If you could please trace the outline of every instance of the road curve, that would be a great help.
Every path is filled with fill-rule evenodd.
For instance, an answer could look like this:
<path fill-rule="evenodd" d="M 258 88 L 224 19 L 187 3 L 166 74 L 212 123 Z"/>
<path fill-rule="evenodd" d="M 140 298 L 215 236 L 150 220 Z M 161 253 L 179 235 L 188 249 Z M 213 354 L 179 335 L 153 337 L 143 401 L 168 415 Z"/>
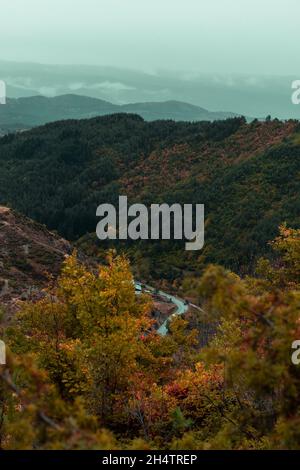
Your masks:
<path fill-rule="evenodd" d="M 168 332 L 168 324 L 172 317 L 178 315 L 182 315 L 187 312 L 189 307 L 185 302 L 185 301 L 179 298 L 159 290 L 156 293 L 167 300 L 174 304 L 176 308 L 175 312 L 170 315 L 159 328 L 157 331 L 161 336 L 165 336 Z M 140 283 L 139 282 L 135 282 L 135 286 L 136 290 L 140 292 L 142 291 L 142 287 Z M 145 288 L 151 292 L 153 292 L 156 290 L 148 286 Z"/>

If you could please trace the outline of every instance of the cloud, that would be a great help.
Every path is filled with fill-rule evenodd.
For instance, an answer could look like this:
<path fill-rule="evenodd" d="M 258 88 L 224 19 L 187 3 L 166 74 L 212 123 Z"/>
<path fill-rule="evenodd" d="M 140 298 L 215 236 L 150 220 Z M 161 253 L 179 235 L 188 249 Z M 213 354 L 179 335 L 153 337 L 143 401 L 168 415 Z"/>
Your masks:
<path fill-rule="evenodd" d="M 56 96 L 58 91 L 56 87 L 42 86 L 44 87 L 39 87 L 38 90 L 39 94 L 40 94 L 47 97 L 52 97 Z"/>
<path fill-rule="evenodd" d="M 132 90 L 136 89 L 134 87 L 126 85 L 125 84 L 120 82 L 116 82 L 104 81 L 105 82 L 97 83 L 87 86 L 88 89 L 102 89 L 118 91 Z"/>

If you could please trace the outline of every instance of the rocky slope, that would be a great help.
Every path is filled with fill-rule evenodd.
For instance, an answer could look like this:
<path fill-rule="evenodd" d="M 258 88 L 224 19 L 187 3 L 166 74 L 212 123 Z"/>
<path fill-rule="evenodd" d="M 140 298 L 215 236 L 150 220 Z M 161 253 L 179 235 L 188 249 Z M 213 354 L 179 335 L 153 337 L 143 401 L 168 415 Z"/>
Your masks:
<path fill-rule="evenodd" d="M 0 303 L 13 308 L 18 300 L 25 300 L 37 294 L 46 284 L 49 278 L 49 274 L 56 276 L 59 272 L 64 257 L 71 252 L 71 245 L 66 241 L 48 230 L 42 225 L 38 224 L 14 211 L 5 206 L 0 206 Z"/>

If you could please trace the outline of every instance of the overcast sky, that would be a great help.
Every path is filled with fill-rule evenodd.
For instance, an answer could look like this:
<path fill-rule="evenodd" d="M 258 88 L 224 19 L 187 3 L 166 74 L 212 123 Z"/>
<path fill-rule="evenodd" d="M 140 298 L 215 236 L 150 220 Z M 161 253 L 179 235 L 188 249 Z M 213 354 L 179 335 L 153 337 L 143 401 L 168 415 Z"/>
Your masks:
<path fill-rule="evenodd" d="M 150 71 L 160 68 L 225 73 L 295 74 L 299 71 L 300 27 L 300 0 L 294 0 L 24 0 L 0 0 L 0 59 L 7 60 L 68 64 L 72 63 L 110 65 L 139 69 Z"/>

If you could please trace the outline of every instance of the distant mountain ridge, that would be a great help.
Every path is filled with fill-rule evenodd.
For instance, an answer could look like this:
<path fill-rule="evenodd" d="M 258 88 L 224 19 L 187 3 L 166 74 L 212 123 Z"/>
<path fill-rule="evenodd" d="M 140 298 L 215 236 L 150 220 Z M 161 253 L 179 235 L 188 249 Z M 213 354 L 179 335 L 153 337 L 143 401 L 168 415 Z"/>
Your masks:
<path fill-rule="evenodd" d="M 198 106 L 183 102 L 174 100 L 163 102 L 150 102 L 129 104 L 121 106 L 121 111 L 124 112 L 135 113 L 141 115 L 146 120 L 172 119 L 176 121 L 200 121 L 204 120 L 211 121 L 237 117 L 239 114 L 228 112 L 212 112 L 199 106 Z"/>
<path fill-rule="evenodd" d="M 7 88 L 7 96 L 12 98 L 29 97 L 37 95 L 51 97 L 65 95 L 71 93 L 80 96 L 87 96 L 117 104 L 134 103 L 179 101 L 183 103 L 190 103 L 211 110 L 221 110 L 227 112 L 233 112 L 255 118 L 263 119 L 268 115 L 282 119 L 300 119 L 300 106 L 295 106 L 291 100 L 291 83 L 299 77 L 294 75 L 288 76 L 268 76 L 253 73 L 241 74 L 204 73 L 199 70 L 154 70 L 150 72 L 119 67 L 90 65 L 57 65 L 19 62 L 11 62 L 0 60 L 0 79 L 5 81 Z"/>
<path fill-rule="evenodd" d="M 178 101 L 152 102 L 126 104 L 124 105 L 117 105 L 104 100 L 73 94 L 68 94 L 55 97 L 34 96 L 14 99 L 8 97 L 6 105 L 0 106 L 0 129 L 8 131 L 22 129 L 26 129 L 51 122 L 69 119 L 86 119 L 106 115 L 120 113 L 131 113 L 138 114 L 147 121 L 166 119 L 178 121 L 211 121 L 235 117 L 237 115 L 233 113 L 221 112 L 212 112 L 198 106 Z"/>

